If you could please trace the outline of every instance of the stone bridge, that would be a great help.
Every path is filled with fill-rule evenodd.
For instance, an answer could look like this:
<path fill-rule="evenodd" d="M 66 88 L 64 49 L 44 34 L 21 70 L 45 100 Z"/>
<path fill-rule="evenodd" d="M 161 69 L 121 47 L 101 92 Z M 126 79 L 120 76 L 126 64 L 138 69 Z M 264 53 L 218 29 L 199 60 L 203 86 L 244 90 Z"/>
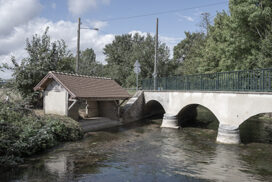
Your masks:
<path fill-rule="evenodd" d="M 142 94 L 138 94 L 137 96 L 131 104 L 130 111 L 124 113 L 124 120 L 129 119 L 133 117 L 139 119 L 143 118 L 147 113 L 144 114 L 144 108 L 148 105 L 153 102 L 159 103 L 165 112 L 162 121 L 161 127 L 172 128 L 179 128 L 178 116 L 188 113 L 193 112 L 197 105 L 203 106 L 212 112 L 219 122 L 219 125 L 217 138 L 217 142 L 221 143 L 234 144 L 240 143 L 239 126 L 245 121 L 251 117 L 258 114 L 272 112 L 272 94 L 268 93 L 248 92 L 220 92 L 190 91 L 143 91 Z M 150 108 L 148 112 L 153 112 L 159 108 Z"/>

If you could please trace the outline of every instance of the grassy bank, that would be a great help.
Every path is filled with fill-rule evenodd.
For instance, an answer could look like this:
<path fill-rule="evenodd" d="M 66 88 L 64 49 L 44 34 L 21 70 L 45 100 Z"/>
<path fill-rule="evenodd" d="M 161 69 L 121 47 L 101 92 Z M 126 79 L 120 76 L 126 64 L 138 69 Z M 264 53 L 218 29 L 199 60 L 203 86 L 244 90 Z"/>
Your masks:
<path fill-rule="evenodd" d="M 34 114 L 31 110 L 24 109 L 20 104 L 6 103 L 0 101 L 0 167 L 6 167 L 13 166 L 19 163 L 23 163 L 25 157 L 41 152 L 58 144 L 61 142 L 70 141 L 74 141 L 82 138 L 83 134 L 77 122 L 67 117 L 57 116 L 53 115 L 45 116 L 38 116 Z"/>

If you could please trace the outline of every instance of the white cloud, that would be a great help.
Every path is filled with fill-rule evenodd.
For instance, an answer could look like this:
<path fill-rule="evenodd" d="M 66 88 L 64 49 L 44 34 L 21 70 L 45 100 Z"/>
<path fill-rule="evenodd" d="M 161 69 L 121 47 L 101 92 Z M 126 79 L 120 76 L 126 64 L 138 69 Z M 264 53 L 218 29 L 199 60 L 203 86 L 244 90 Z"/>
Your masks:
<path fill-rule="evenodd" d="M 16 60 L 20 61 L 22 59 L 28 56 L 25 50 L 25 42 L 26 38 L 31 38 L 35 34 L 42 35 L 48 25 L 50 27 L 48 33 L 50 36 L 52 41 L 57 40 L 63 39 L 66 43 L 69 49 L 75 55 L 76 50 L 77 34 L 77 22 L 65 21 L 61 20 L 61 21 L 54 22 L 44 18 L 35 18 L 29 21 L 25 24 L 14 27 L 13 33 L 9 34 L 4 37 L 0 37 L 0 63 L 6 63 L 11 64 L 10 57 L 15 56 Z M 105 56 L 103 53 L 103 49 L 105 45 L 111 43 L 114 39 L 114 34 L 105 34 L 98 31 L 85 29 L 81 31 L 81 39 L 80 46 L 81 50 L 85 50 L 87 48 L 93 48 L 96 54 L 97 60 L 105 65 Z M 172 55 L 172 49 L 182 38 L 177 37 L 159 36 L 160 41 L 165 43 L 169 46 L 171 55 Z M 87 21 L 89 26 L 90 24 L 96 25 L 100 28 L 108 24 L 105 22 Z M 11 78 L 11 72 L 0 72 L 0 78 Z M 131 34 L 139 33 L 141 35 L 146 36 L 148 32 L 134 31 L 130 31 Z"/>
<path fill-rule="evenodd" d="M 26 23 L 33 18 L 38 15 L 38 14 L 41 10 L 42 7 L 38 0 L 0 0 L 0 15 L 1 19 L 0 24 L 0 36 L 2 37 L 7 35 L 13 32 L 15 27 Z M 2 47 L 1 44 L 0 47 Z"/>
<path fill-rule="evenodd" d="M 68 0 L 68 8 L 69 12 L 76 16 L 81 15 L 85 13 L 89 10 L 97 8 L 98 4 L 100 4 L 100 3 L 105 5 L 109 5 L 110 4 L 110 0 L 101 0 L 103 1 L 95 0 Z"/>
<path fill-rule="evenodd" d="M 0 63 L 6 63 L 11 64 L 10 59 L 11 56 L 15 56 L 16 60 L 20 60 L 28 55 L 24 49 L 25 47 L 25 41 L 27 37 L 30 38 L 35 34 L 42 35 L 47 26 L 49 26 L 49 30 L 48 34 L 50 35 L 52 41 L 57 40 L 63 39 L 66 43 L 69 49 L 75 54 L 76 50 L 77 34 L 77 22 L 63 21 L 53 22 L 47 19 L 41 18 L 36 18 L 23 25 L 21 25 L 15 28 L 12 34 L 8 35 L 4 38 L 0 38 L 0 44 L 1 48 L 0 55 Z M 81 30 L 81 39 L 80 46 L 81 50 L 88 48 L 93 48 L 95 52 L 97 57 L 97 61 L 105 64 L 103 50 L 106 44 L 108 44 L 112 42 L 114 38 L 114 34 L 102 34 L 98 31 L 90 30 Z M 11 72 L 0 72 L 0 78 L 7 78 L 11 76 Z"/>
<path fill-rule="evenodd" d="M 108 23 L 104 21 L 95 21 L 90 23 L 92 27 L 100 29 L 108 25 Z"/>
<path fill-rule="evenodd" d="M 181 15 L 180 13 L 176 13 L 176 14 L 178 17 L 178 21 L 183 21 L 184 19 L 191 22 L 194 22 L 194 18 L 190 16 Z"/>

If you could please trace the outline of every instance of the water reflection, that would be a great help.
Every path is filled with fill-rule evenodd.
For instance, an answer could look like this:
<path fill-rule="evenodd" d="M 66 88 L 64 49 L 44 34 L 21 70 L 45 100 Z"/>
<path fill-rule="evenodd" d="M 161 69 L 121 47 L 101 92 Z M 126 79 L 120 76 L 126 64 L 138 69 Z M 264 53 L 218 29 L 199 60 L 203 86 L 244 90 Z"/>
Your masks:
<path fill-rule="evenodd" d="M 66 155 L 64 154 L 58 154 L 44 161 L 45 169 L 46 171 L 47 169 L 50 173 L 54 173 L 60 177 L 63 177 L 69 171 L 68 168 L 69 167 L 73 168 L 72 166 L 68 164 L 68 160 Z M 73 164 L 72 162 L 71 164 Z"/>
<path fill-rule="evenodd" d="M 162 130 L 163 140 L 161 148 L 161 157 L 167 161 L 167 166 L 172 166 L 177 174 L 196 177 L 201 179 L 205 179 L 219 181 L 254 181 L 253 176 L 242 171 L 246 170 L 246 166 L 244 162 L 240 160 L 239 151 L 239 147 L 237 146 L 220 145 L 209 143 L 209 145 L 203 145 L 203 141 L 199 138 L 199 140 L 195 140 L 191 138 L 191 140 L 186 140 L 187 134 L 182 135 L 180 132 L 173 132 L 173 130 L 166 129 Z M 212 139 L 209 136 L 206 140 Z M 199 134 L 198 137 L 202 137 Z"/>
<path fill-rule="evenodd" d="M 25 165 L 0 174 L 0 181 L 104 181 L 193 181 L 272 181 L 272 171 L 271 167 L 272 159 L 272 149 L 271 144 L 226 145 L 220 145 L 215 142 L 217 131 L 215 130 L 195 128 L 185 128 L 178 130 L 160 128 L 160 123 L 157 124 L 152 122 L 148 124 L 139 124 L 122 127 L 102 132 L 91 133 L 89 137 L 81 141 L 72 143 L 68 143 L 45 154 L 30 158 Z"/>

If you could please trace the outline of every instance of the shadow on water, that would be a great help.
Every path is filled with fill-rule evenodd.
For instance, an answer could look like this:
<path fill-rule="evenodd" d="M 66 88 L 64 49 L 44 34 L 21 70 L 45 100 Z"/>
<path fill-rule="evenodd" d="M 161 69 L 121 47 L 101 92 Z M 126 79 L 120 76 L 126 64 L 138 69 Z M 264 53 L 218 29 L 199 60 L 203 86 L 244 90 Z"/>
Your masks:
<path fill-rule="evenodd" d="M 239 128 L 240 130 L 240 135 L 242 143 L 248 144 L 249 143 L 272 143 L 272 118 L 270 118 L 267 116 L 263 114 L 259 114 L 261 115 L 257 115 L 250 118 L 241 124 Z"/>
<path fill-rule="evenodd" d="M 192 104 L 194 105 L 190 105 L 181 110 L 178 115 L 179 122 L 181 127 L 191 127 L 208 129 L 217 130 L 218 128 L 219 123 L 217 119 L 213 113 L 208 109 L 207 108 L 200 105 Z"/>

